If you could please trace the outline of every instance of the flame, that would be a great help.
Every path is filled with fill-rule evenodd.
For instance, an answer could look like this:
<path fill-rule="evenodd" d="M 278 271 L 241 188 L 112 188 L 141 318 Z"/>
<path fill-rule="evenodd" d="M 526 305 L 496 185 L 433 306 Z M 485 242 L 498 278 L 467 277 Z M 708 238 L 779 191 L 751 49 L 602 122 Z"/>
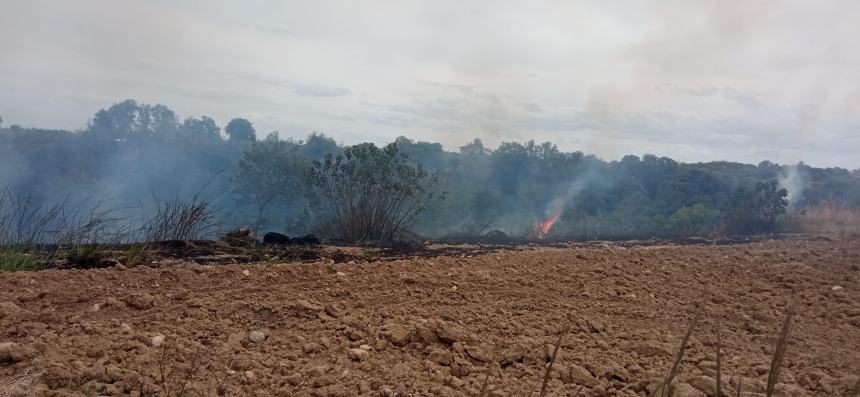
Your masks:
<path fill-rule="evenodd" d="M 535 230 L 537 237 L 542 239 L 546 237 L 553 226 L 557 222 L 560 217 L 562 212 L 562 208 L 560 206 L 550 217 L 544 220 L 538 220 L 535 226 Z"/>

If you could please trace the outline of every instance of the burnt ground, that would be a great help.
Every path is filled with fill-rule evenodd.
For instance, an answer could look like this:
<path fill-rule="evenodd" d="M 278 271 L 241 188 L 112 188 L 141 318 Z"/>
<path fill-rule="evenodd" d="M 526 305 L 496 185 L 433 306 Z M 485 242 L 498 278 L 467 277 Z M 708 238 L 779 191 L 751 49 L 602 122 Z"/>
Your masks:
<path fill-rule="evenodd" d="M 646 396 L 656 387 L 668 368 L 692 317 L 699 312 L 702 318 L 694 330 L 673 391 L 676 396 L 713 395 L 717 327 L 722 334 L 724 391 L 741 381 L 746 395 L 762 395 L 776 333 L 791 304 L 796 312 L 776 395 L 784 396 L 840 396 L 856 384 L 860 366 L 860 239 L 834 240 L 784 240 L 725 245 L 649 245 L 613 243 L 507 247 L 463 246 L 440 255 L 385 257 L 333 247 L 356 258 L 323 256 L 303 263 L 277 263 L 282 259 L 262 252 L 261 264 L 227 260 L 196 263 L 186 254 L 158 260 L 150 266 L 57 270 L 0 275 L 0 394 L 83 395 L 241 396 L 472 395 L 509 396 L 537 395 L 547 362 L 560 330 L 569 326 L 549 381 L 549 395 Z"/>

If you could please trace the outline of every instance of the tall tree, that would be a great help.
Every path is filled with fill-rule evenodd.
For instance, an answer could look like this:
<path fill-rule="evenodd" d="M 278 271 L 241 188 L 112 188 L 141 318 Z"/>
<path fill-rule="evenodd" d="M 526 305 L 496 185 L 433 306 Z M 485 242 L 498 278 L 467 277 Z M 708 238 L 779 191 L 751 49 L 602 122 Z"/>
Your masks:
<path fill-rule="evenodd" d="M 256 140 L 256 132 L 251 122 L 243 118 L 234 118 L 229 122 L 225 128 L 225 132 L 227 133 L 229 142 L 252 142 Z"/>

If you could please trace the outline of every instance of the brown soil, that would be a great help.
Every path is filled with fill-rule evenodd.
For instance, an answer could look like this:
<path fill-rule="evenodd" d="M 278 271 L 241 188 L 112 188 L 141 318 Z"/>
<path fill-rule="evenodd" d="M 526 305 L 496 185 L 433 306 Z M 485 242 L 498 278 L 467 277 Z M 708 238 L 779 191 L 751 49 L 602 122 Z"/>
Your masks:
<path fill-rule="evenodd" d="M 796 302 L 797 313 L 777 391 L 782 396 L 846 396 L 860 372 L 860 240 L 772 241 L 722 246 L 630 246 L 610 243 L 602 246 L 530 247 L 489 253 L 360 263 L 240 264 L 210 266 L 188 263 L 126 269 L 58 270 L 0 275 L 0 392 L 42 395 L 280 395 L 284 396 L 421 395 L 477 395 L 502 396 L 537 395 L 551 348 L 562 328 L 570 325 L 549 383 L 549 395 L 646 396 L 664 376 L 692 316 L 699 310 L 703 316 L 690 341 L 674 391 L 677 396 L 713 395 L 716 325 L 722 330 L 724 391 L 742 379 L 746 395 L 762 395 L 775 336 L 791 302 Z"/>

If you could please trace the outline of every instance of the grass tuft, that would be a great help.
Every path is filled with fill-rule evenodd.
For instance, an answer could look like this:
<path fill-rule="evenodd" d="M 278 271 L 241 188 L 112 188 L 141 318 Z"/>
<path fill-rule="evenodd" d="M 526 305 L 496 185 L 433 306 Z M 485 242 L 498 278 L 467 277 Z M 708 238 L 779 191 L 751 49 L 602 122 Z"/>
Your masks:
<path fill-rule="evenodd" d="M 560 332 L 551 358 L 549 363 L 546 369 L 541 388 L 539 396 L 543 397 L 546 395 L 548 383 L 549 381 L 553 365 L 558 355 L 558 352 L 562 343 L 564 335 L 568 332 L 569 328 L 568 326 L 564 326 Z"/>
<path fill-rule="evenodd" d="M 793 305 L 788 308 L 788 312 L 785 319 L 782 324 L 776 343 L 771 363 L 767 381 L 766 394 L 767 397 L 773 396 L 775 387 L 777 382 L 780 370 L 784 357 L 786 351 L 788 338 L 790 334 L 792 326 L 792 321 L 794 314 L 794 307 Z"/>
<path fill-rule="evenodd" d="M 672 382 L 677 374 L 690 337 L 701 317 L 701 311 L 697 311 L 690 323 L 688 328 L 682 340 L 672 366 L 662 384 L 652 395 L 656 394 L 657 390 L 660 390 L 661 397 L 667 397 L 669 394 L 669 389 Z"/>
<path fill-rule="evenodd" d="M 7 272 L 30 271 L 46 269 L 48 265 L 42 261 L 35 255 L 28 252 L 10 247 L 0 247 L 0 271 Z"/>

